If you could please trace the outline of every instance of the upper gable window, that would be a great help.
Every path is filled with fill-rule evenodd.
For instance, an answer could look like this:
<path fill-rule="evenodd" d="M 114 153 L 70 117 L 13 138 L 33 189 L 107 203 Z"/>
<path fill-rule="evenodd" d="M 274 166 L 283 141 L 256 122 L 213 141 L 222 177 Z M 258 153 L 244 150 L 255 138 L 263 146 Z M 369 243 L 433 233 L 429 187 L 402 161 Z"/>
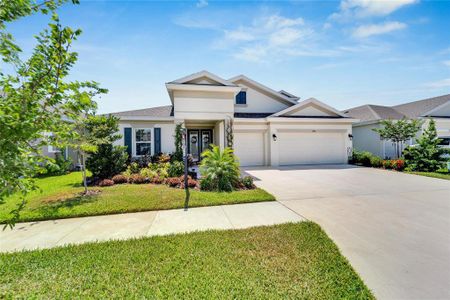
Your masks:
<path fill-rule="evenodd" d="M 246 104 L 246 91 L 243 91 L 239 92 L 236 96 L 236 104 Z"/>

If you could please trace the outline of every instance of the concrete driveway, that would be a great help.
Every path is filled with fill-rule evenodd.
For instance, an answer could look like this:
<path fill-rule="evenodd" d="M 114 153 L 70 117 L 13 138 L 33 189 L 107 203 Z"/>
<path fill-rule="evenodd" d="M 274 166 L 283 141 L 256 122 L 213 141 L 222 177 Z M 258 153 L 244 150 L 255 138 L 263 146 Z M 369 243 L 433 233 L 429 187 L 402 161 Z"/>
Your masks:
<path fill-rule="evenodd" d="M 375 169 L 338 165 L 321 166 L 285 167 L 276 169 L 248 168 L 244 170 L 258 179 L 256 184 L 274 194 L 280 202 L 302 216 L 319 224 L 336 243 L 378 299 L 450 299 L 450 181 Z"/>

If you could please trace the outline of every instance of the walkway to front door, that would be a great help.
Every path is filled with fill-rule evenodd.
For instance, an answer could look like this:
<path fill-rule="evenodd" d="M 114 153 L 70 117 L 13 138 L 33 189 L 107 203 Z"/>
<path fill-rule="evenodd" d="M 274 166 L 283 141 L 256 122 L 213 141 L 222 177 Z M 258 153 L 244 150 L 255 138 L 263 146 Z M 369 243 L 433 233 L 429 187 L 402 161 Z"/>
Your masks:
<path fill-rule="evenodd" d="M 193 159 L 197 162 L 201 159 L 200 155 L 204 150 L 208 149 L 213 140 L 213 134 L 212 129 L 188 129 L 188 153 L 192 155 Z"/>

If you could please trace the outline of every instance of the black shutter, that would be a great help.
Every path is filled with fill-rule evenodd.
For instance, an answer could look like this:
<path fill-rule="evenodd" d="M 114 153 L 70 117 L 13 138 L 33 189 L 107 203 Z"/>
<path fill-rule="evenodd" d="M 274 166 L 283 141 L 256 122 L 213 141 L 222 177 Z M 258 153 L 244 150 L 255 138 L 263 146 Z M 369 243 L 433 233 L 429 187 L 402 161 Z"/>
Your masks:
<path fill-rule="evenodd" d="M 161 128 L 154 128 L 154 154 L 157 155 L 160 153 L 161 153 Z"/>
<path fill-rule="evenodd" d="M 126 150 L 130 158 L 132 157 L 132 128 L 124 128 L 124 146 L 128 147 L 127 148 Z"/>

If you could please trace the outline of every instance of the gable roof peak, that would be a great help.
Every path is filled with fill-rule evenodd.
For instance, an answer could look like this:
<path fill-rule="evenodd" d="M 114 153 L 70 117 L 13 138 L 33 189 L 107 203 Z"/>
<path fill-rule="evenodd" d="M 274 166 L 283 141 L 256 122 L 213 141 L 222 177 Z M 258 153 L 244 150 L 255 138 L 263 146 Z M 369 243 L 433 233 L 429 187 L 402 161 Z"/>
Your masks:
<path fill-rule="evenodd" d="M 246 82 L 267 93 L 277 97 L 283 100 L 292 104 L 296 104 L 299 102 L 295 101 L 299 99 L 299 98 L 296 99 L 289 96 L 276 91 L 242 74 L 241 74 L 228 79 L 229 82 L 236 83 L 236 82 L 241 80 Z"/>
<path fill-rule="evenodd" d="M 348 118 L 348 116 L 334 108 L 317 99 L 313 97 L 307 99 L 297 103 L 297 104 L 271 115 L 271 117 L 278 117 L 295 110 L 304 107 L 306 107 L 311 104 L 314 104 L 330 112 L 335 114 L 340 117 L 347 118 Z"/>
<path fill-rule="evenodd" d="M 197 72 L 172 81 L 167 83 L 172 84 L 185 84 L 190 82 L 191 81 L 205 77 L 210 79 L 222 85 L 227 86 L 236 86 L 235 84 L 216 75 L 206 70 L 202 70 L 202 71 Z"/>

